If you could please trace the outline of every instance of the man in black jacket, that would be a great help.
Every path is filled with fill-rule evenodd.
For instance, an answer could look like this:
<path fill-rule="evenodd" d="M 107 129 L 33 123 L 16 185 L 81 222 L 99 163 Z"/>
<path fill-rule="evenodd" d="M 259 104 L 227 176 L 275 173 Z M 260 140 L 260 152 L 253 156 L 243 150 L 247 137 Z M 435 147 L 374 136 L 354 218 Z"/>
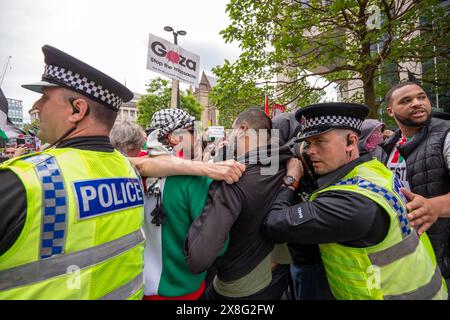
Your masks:
<path fill-rule="evenodd" d="M 285 184 L 280 188 L 273 206 L 263 227 L 267 235 L 277 241 L 285 241 L 303 244 L 319 244 L 322 259 L 333 296 L 340 299 L 447 299 L 447 291 L 442 282 L 441 273 L 427 249 L 428 245 L 426 235 L 420 240 L 416 233 L 409 227 L 406 217 L 405 203 L 399 191 L 399 181 L 384 165 L 366 153 L 360 156 L 357 144 L 362 122 L 368 112 L 367 107 L 358 104 L 342 103 L 323 103 L 305 107 L 295 113 L 302 126 L 302 133 L 299 139 L 307 142 L 308 154 L 313 164 L 314 170 L 320 177 L 317 182 L 318 187 L 307 201 L 297 204 L 295 197 L 295 185 Z M 302 177 L 303 169 L 298 159 L 290 159 L 287 164 L 287 175 L 296 181 Z"/>
<path fill-rule="evenodd" d="M 270 254 L 274 245 L 273 241 L 265 237 L 260 230 L 262 222 L 269 211 L 275 198 L 278 189 L 285 174 L 285 162 L 290 156 L 289 150 L 284 154 L 277 155 L 278 150 L 272 150 L 268 143 L 270 136 L 264 134 L 271 131 L 271 120 L 261 111 L 257 109 L 251 109 L 240 114 L 234 123 L 230 147 L 236 150 L 237 160 L 246 164 L 246 169 L 242 177 L 237 183 L 230 185 L 216 181 L 211 184 L 205 208 L 199 217 L 192 223 L 185 242 L 186 258 L 192 272 L 197 273 L 207 270 L 213 263 L 217 270 L 217 274 L 211 286 L 207 288 L 204 295 L 204 299 L 280 299 L 280 292 L 270 286 L 272 279 Z M 216 259 L 221 250 L 226 248 L 226 252 L 220 257 Z M 230 240 L 226 246 L 228 236 Z"/>
<path fill-rule="evenodd" d="M 450 256 L 449 252 L 450 222 L 450 173 L 450 121 L 442 116 L 433 115 L 431 109 L 431 103 L 423 89 L 417 83 L 405 82 L 397 85 L 390 89 L 385 98 L 388 114 L 395 119 L 399 128 L 383 147 L 387 154 L 383 159 L 383 163 L 394 172 L 407 188 L 403 192 L 410 202 L 406 205 L 410 212 L 408 216 L 413 226 L 417 226 L 419 235 L 428 229 L 427 233 L 433 246 L 437 260 L 444 277 L 449 281 L 450 275 Z"/>

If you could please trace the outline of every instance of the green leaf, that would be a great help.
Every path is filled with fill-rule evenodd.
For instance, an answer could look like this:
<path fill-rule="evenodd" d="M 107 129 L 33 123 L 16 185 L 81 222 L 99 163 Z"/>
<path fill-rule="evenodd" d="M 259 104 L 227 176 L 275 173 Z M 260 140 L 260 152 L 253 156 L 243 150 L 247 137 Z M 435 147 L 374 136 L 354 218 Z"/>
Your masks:
<path fill-rule="evenodd" d="M 220 112 L 220 121 L 227 123 L 243 109 L 257 105 L 262 107 L 264 94 L 270 94 L 274 102 L 288 102 L 294 100 L 298 107 L 320 98 L 320 90 L 311 87 L 306 80 L 306 71 L 315 73 L 342 86 L 346 81 L 361 81 L 368 84 L 345 100 L 364 102 L 370 107 L 372 116 L 379 114 L 380 103 L 386 90 L 398 80 L 398 65 L 407 61 L 427 62 L 435 55 L 440 64 L 436 66 L 437 74 L 425 69 L 423 80 L 438 82 L 435 91 L 445 92 L 448 82 L 449 38 L 449 10 L 440 1 L 428 0 L 408 2 L 401 9 L 392 6 L 398 1 L 390 0 L 382 2 L 374 0 L 345 0 L 325 1 L 321 0 L 299 1 L 288 1 L 232 0 L 227 6 L 226 11 L 230 19 L 230 25 L 220 32 L 226 42 L 237 42 L 242 50 L 240 57 L 233 63 L 227 61 L 212 71 L 218 76 L 218 83 L 212 93 L 212 98 Z M 368 8 L 373 5 L 379 6 L 381 17 L 379 29 L 368 27 L 367 23 L 372 13 Z M 290 79 L 288 84 L 279 80 L 281 73 Z"/>
<path fill-rule="evenodd" d="M 150 125 L 153 114 L 162 109 L 170 107 L 171 91 L 171 85 L 169 85 L 169 81 L 161 78 L 157 78 L 150 81 L 147 85 L 147 94 L 142 96 L 137 103 L 138 115 L 137 123 L 144 128 L 148 127 Z M 189 114 L 193 116 L 199 121 L 203 110 L 202 106 L 197 101 L 193 95 L 189 92 L 180 91 L 180 109 L 186 110 Z"/>

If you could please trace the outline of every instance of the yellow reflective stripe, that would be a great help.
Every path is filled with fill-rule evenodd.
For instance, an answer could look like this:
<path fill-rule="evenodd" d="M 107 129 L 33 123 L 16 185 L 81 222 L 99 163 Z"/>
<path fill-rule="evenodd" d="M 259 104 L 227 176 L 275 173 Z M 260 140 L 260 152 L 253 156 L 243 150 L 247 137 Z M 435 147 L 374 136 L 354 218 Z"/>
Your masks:
<path fill-rule="evenodd" d="M 139 290 L 143 288 L 143 284 L 144 284 L 143 280 L 144 278 L 143 273 L 140 273 L 139 275 L 127 283 L 99 299 L 100 300 L 125 300 L 133 295 Z"/>
<path fill-rule="evenodd" d="M 0 271 L 0 290 L 5 290 L 42 281 L 54 277 L 61 275 L 66 274 L 69 266 L 76 266 L 81 269 L 94 265 L 127 251 L 134 247 L 145 240 L 141 230 L 140 229 L 120 238 L 94 247 L 68 254 L 56 255 L 44 260 L 40 260 L 13 268 Z"/>
<path fill-rule="evenodd" d="M 406 293 L 397 295 L 388 295 L 384 296 L 384 300 L 427 300 L 431 299 L 440 291 L 443 284 L 442 281 L 442 276 L 440 270 L 436 266 L 434 274 L 430 281 L 426 284 L 411 292 Z"/>
<path fill-rule="evenodd" d="M 404 257 L 414 252 L 419 244 L 419 239 L 416 233 L 412 232 L 408 237 L 404 239 L 400 242 L 384 250 L 378 252 L 372 253 L 368 255 L 373 265 L 379 266 L 379 267 L 387 265 Z"/>

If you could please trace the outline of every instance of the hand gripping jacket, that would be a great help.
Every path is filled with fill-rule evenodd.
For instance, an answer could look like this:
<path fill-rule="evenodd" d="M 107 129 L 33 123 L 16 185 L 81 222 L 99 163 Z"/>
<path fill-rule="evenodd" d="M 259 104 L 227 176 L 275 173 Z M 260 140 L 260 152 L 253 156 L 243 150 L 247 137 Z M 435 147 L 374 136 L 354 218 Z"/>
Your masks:
<path fill-rule="evenodd" d="M 50 150 L 8 161 L 0 166 L 0 170 L 10 169 L 19 177 L 26 191 L 26 220 L 22 232 L 11 248 L 0 257 L 0 300 L 7 299 L 141 299 L 143 292 L 143 260 L 144 240 L 141 229 L 143 221 L 143 192 L 137 175 L 127 159 L 117 152 L 107 153 L 66 148 Z"/>
<path fill-rule="evenodd" d="M 406 218 L 407 210 L 405 206 L 406 201 L 399 191 L 401 184 L 393 174 L 382 164 L 376 160 L 371 160 L 356 167 L 342 179 L 336 183 L 318 191 L 311 196 L 311 201 L 320 194 L 332 190 L 338 190 L 354 192 L 371 199 L 383 208 L 390 218 L 390 225 L 388 233 L 384 240 L 375 246 L 360 248 L 349 247 L 335 243 L 324 244 L 320 245 L 321 256 L 325 267 L 330 288 L 337 299 L 402 299 L 412 300 L 417 299 L 447 299 L 447 288 L 437 265 L 433 250 L 426 234 L 422 235 L 419 239 L 415 231 L 411 229 Z"/>

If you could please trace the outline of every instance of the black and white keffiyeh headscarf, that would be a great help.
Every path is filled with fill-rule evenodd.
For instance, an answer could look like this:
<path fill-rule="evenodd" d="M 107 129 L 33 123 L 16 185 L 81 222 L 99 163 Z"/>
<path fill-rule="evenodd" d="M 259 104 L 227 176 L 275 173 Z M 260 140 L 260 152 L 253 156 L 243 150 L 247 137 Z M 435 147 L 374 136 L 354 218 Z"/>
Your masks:
<path fill-rule="evenodd" d="M 186 129 L 194 126 L 195 118 L 187 113 L 186 111 L 179 109 L 172 108 L 170 109 L 163 109 L 158 111 L 153 115 L 151 123 L 151 128 L 158 129 L 158 138 L 162 137 L 166 135 L 170 132 L 172 132 L 178 129 Z"/>

